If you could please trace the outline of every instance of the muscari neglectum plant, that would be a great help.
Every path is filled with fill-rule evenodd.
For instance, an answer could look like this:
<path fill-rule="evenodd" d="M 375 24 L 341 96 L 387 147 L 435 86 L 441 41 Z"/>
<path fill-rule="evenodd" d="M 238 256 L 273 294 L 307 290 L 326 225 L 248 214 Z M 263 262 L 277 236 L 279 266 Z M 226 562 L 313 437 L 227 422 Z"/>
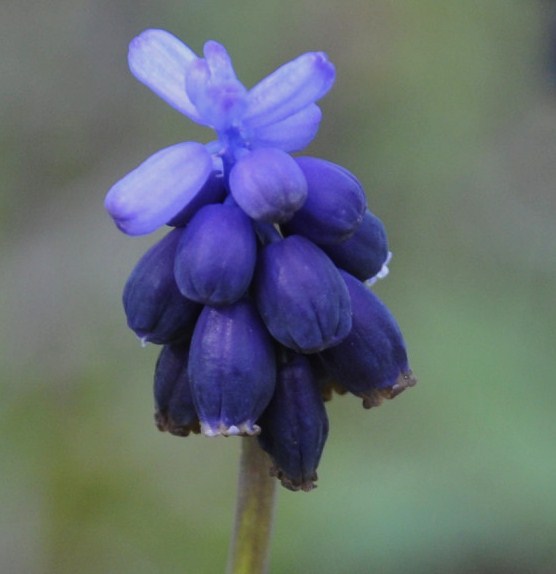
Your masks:
<path fill-rule="evenodd" d="M 367 409 L 393 397 L 416 382 L 409 367 L 404 341 L 393 315 L 369 288 L 372 283 L 386 274 L 390 255 L 383 223 L 367 208 L 364 190 L 357 178 L 343 167 L 316 157 L 289 155 L 304 148 L 316 136 L 322 113 L 315 102 L 327 93 L 335 80 L 335 68 L 323 52 L 307 53 L 279 68 L 248 91 L 237 78 L 227 51 L 218 42 L 207 41 L 201 58 L 168 31 L 147 29 L 130 43 L 128 59 L 133 75 L 189 119 L 216 131 L 216 139 L 207 144 L 193 142 L 179 143 L 157 152 L 119 181 L 109 190 L 104 205 L 120 230 L 129 235 L 147 234 L 167 225 L 172 229 L 139 260 L 124 288 L 123 301 L 129 327 L 145 342 L 163 345 L 154 374 L 155 422 L 159 429 L 181 437 L 200 432 L 207 436 L 244 436 L 236 520 L 228 571 L 246 574 L 265 571 L 270 534 L 275 477 L 289 490 L 311 491 L 329 429 L 324 403 L 334 392 L 358 395 Z"/>

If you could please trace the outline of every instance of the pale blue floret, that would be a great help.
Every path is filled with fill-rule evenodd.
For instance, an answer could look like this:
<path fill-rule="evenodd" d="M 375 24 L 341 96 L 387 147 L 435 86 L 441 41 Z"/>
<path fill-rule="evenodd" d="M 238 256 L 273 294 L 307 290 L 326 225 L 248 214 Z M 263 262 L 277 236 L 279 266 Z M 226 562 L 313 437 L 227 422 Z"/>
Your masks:
<path fill-rule="evenodd" d="M 197 110 L 188 97 L 185 87 L 186 72 L 191 63 L 197 58 L 196 54 L 176 37 L 164 30 L 146 30 L 131 41 L 129 46 L 128 59 L 129 68 L 135 77 L 153 91 L 170 105 L 197 123 L 204 123 Z"/>
<path fill-rule="evenodd" d="M 157 152 L 115 184 L 109 191 L 105 200 L 105 206 L 121 231 L 130 235 L 142 235 L 154 231 L 169 221 L 194 199 L 209 177 L 212 170 L 212 161 L 210 155 L 203 145 L 193 142 L 188 142 L 171 146 Z"/>
<path fill-rule="evenodd" d="M 205 44 L 204 51 L 205 59 L 197 58 L 188 66 L 186 75 L 185 88 L 190 99 L 199 113 L 202 120 L 219 133 L 225 133 L 230 130 L 245 111 L 247 104 L 247 90 L 236 77 L 228 54 L 224 47 L 216 42 L 210 41 Z"/>
<path fill-rule="evenodd" d="M 205 43 L 203 59 L 167 31 L 151 29 L 142 33 L 130 43 L 128 58 L 130 70 L 137 78 L 173 107 L 195 122 L 216 130 L 217 140 L 206 145 L 189 142 L 172 146 L 153 155 L 111 188 L 104 204 L 121 231 L 133 235 L 149 233 L 167 223 L 193 200 L 213 170 L 226 172 L 244 155 L 257 148 L 276 148 L 284 152 L 296 151 L 306 146 L 316 135 L 322 114 L 315 102 L 327 93 L 335 80 L 335 68 L 323 52 L 307 53 L 282 66 L 248 91 L 236 77 L 231 60 L 225 48 L 214 40 Z"/>

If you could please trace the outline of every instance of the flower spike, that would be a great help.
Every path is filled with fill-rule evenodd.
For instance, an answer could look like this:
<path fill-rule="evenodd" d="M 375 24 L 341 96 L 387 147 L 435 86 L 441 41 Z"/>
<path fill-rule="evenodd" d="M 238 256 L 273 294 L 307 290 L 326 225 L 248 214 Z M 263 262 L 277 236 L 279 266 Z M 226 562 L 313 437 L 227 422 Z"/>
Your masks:
<path fill-rule="evenodd" d="M 345 168 L 314 156 L 292 157 L 289 153 L 304 149 L 316 136 L 323 116 L 317 102 L 333 87 L 335 68 L 324 52 L 308 52 L 280 67 L 248 91 L 237 77 L 230 55 L 222 44 L 209 39 L 199 55 L 167 31 L 153 29 L 142 32 L 129 46 L 128 63 L 134 76 L 187 118 L 216 132 L 210 143 L 182 142 L 158 151 L 111 187 L 104 204 L 119 230 L 129 235 L 149 234 L 166 225 L 173 228 L 141 257 L 124 286 L 123 301 L 129 327 L 145 342 L 163 345 L 154 373 L 155 420 L 159 429 L 181 437 L 200 432 L 206 436 L 248 436 L 259 465 L 266 461 L 269 472 L 291 491 L 308 491 L 314 488 L 319 463 L 329 431 L 325 403 L 333 393 L 358 395 L 366 408 L 374 407 L 415 384 L 399 325 L 386 307 L 368 288 L 387 273 L 390 254 L 384 223 L 368 210 L 365 192 L 359 180 Z"/>

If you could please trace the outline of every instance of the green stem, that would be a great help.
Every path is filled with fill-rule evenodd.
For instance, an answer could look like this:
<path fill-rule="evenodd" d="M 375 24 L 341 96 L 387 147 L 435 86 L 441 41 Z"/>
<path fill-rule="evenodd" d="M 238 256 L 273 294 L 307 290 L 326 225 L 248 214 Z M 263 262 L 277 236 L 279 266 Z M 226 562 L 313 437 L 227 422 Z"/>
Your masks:
<path fill-rule="evenodd" d="M 228 559 L 227 574 L 263 574 L 267 572 L 268 565 L 276 484 L 276 480 L 270 477 L 269 472 L 270 462 L 267 455 L 260 447 L 255 437 L 243 437 L 242 442 L 242 450 L 239 473 L 238 486 L 238 494 L 234 530 Z"/>

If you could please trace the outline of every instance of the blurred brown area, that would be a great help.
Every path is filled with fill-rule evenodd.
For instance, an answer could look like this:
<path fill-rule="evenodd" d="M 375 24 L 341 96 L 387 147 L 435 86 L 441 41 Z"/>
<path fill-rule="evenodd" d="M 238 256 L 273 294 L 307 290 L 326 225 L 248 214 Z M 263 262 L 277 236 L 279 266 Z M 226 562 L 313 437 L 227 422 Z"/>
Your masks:
<path fill-rule="evenodd" d="M 174 438 L 157 432 L 152 421 L 151 383 L 157 348 L 141 349 L 126 327 L 119 295 L 127 275 L 153 237 L 130 239 L 119 234 L 103 210 L 104 193 L 112 184 L 154 151 L 182 140 L 208 141 L 212 135 L 193 125 L 133 79 L 126 66 L 127 43 L 149 26 L 169 29 L 198 52 L 207 38 L 226 44 L 247 86 L 305 50 L 325 50 L 338 67 L 337 84 L 323 102 L 323 128 L 307 152 L 347 166 L 365 183 L 371 208 L 386 222 L 394 255 L 389 278 L 376 287 L 403 327 L 419 386 L 377 410 L 365 411 L 354 397 L 337 397 L 328 405 L 332 431 L 319 471 L 319 488 L 311 494 L 279 493 L 271 572 L 344 573 L 551 573 L 556 571 L 555 417 L 556 259 L 556 22 L 554 2 L 502 0 L 487 2 L 291 1 L 190 0 L 177 2 L 82 0 L 3 0 L 0 6 L 0 452 L 0 571 L 14 573 L 210 573 L 223 571 L 234 504 L 238 444 L 234 439 Z"/>

